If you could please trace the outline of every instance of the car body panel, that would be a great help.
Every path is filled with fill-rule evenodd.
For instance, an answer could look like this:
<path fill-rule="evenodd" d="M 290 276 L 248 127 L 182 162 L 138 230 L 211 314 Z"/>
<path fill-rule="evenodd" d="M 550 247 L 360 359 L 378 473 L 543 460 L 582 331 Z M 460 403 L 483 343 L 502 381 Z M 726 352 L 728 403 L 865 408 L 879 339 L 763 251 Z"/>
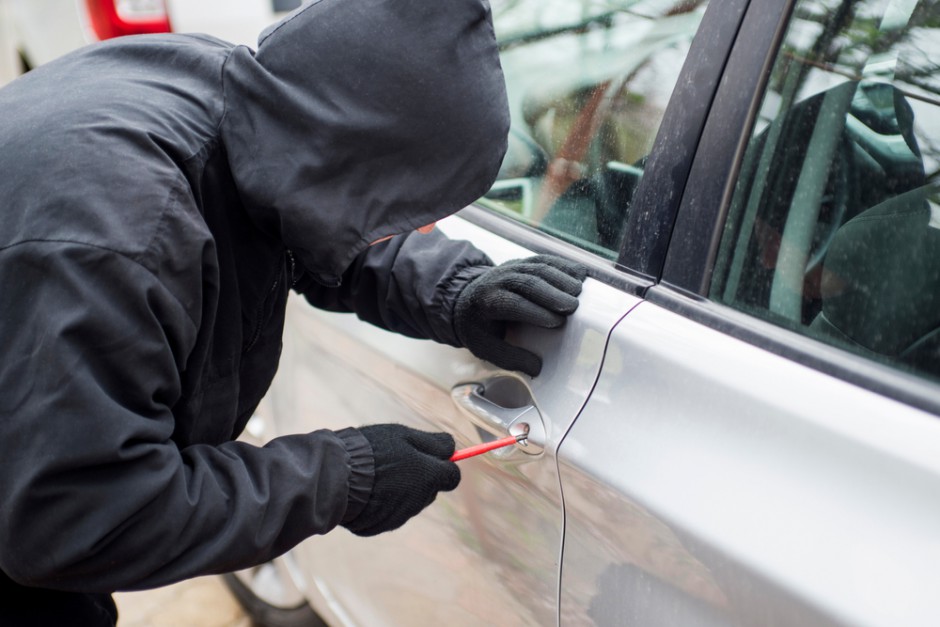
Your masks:
<path fill-rule="evenodd" d="M 4 0 L 8 3 L 12 29 L 19 48 L 32 67 L 46 63 L 59 56 L 84 45 L 91 40 L 87 30 L 82 0 Z"/>
<path fill-rule="evenodd" d="M 940 559 L 940 500 L 940 424 L 936 417 L 723 334 L 646 301 L 614 329 L 599 384 L 558 452 L 566 511 L 566 534 L 562 572 L 562 622 L 569 624 L 666 625 L 933 625 L 940 614 L 940 590 L 934 572 Z"/>
<path fill-rule="evenodd" d="M 581 306 L 561 330 L 526 330 L 517 334 L 516 342 L 555 357 L 546 359 L 541 375 L 534 379 L 495 369 L 463 350 L 393 335 L 365 325 L 350 315 L 314 311 L 297 297 L 291 304 L 280 373 L 271 393 L 271 410 L 277 434 L 377 422 L 397 422 L 417 428 L 452 432 L 461 448 L 503 435 L 474 421 L 452 401 L 451 390 L 465 383 L 483 383 L 488 398 L 506 407 L 534 401 L 545 428 L 544 452 L 529 456 L 519 447 L 460 462 L 464 478 L 458 491 L 439 496 L 436 503 L 398 532 L 362 540 L 342 530 L 306 541 L 294 551 L 312 598 L 326 598 L 355 625 L 409 624 L 501 625 L 554 624 L 557 614 L 558 571 L 564 522 L 554 450 L 587 399 L 598 374 L 609 330 L 639 299 L 588 279 Z M 439 224 L 452 239 L 470 238 L 497 261 L 532 254 L 504 241 L 456 216 Z M 407 564 L 408 577 L 398 576 Z"/>

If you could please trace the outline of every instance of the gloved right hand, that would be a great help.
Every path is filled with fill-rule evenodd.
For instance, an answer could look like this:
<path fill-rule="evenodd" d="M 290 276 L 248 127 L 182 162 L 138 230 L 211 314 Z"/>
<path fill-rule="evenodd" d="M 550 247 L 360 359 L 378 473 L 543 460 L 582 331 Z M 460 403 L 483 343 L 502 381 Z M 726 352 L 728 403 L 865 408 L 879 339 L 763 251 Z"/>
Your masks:
<path fill-rule="evenodd" d="M 372 446 L 374 461 L 374 481 L 371 495 L 363 510 L 353 520 L 340 523 L 358 536 L 371 536 L 398 528 L 433 502 L 438 492 L 456 489 L 461 477 L 458 466 L 449 460 L 455 449 L 454 437 L 446 433 L 430 433 L 395 424 L 378 424 L 358 429 Z"/>

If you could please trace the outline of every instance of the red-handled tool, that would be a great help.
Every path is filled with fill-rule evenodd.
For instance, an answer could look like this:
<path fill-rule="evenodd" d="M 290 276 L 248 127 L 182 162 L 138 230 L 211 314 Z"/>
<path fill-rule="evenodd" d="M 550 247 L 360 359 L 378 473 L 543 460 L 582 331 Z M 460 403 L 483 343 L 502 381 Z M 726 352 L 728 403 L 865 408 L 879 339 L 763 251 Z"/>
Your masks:
<path fill-rule="evenodd" d="M 528 433 L 524 433 L 514 436 L 509 436 L 456 451 L 449 460 L 454 462 L 485 453 L 500 448 L 512 445 L 526 440 Z"/>

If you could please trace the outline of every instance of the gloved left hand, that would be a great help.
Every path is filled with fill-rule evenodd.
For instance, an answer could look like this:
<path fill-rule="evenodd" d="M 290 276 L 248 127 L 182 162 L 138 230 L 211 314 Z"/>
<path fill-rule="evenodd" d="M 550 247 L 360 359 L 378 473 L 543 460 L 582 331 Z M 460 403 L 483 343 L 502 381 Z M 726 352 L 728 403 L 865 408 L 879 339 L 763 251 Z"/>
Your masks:
<path fill-rule="evenodd" d="M 553 255 L 541 255 L 525 259 L 510 261 L 495 267 L 475 278 L 461 291 L 454 308 L 454 329 L 459 341 L 476 356 L 508 370 L 519 370 L 533 377 L 538 375 L 542 366 L 542 359 L 532 352 L 510 344 L 504 340 L 507 323 L 520 322 L 547 328 L 557 328 L 578 308 L 578 298 L 588 271 L 584 265 Z"/>

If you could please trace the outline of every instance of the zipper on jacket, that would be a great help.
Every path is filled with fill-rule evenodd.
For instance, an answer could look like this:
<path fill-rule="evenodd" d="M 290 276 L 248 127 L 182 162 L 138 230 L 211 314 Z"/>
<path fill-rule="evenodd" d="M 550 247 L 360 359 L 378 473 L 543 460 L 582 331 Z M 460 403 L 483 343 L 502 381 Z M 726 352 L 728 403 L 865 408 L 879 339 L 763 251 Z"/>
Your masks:
<path fill-rule="evenodd" d="M 296 284 L 300 277 L 296 273 L 296 264 L 294 256 L 291 249 L 287 249 L 286 251 L 290 264 L 290 269 L 291 287 L 293 288 Z"/>
<path fill-rule="evenodd" d="M 266 297 L 259 304 L 255 316 L 255 320 L 254 329 L 251 335 L 251 338 L 245 347 L 242 352 L 244 354 L 251 350 L 260 338 L 264 324 L 264 312 L 265 306 L 271 299 L 280 284 L 281 278 L 284 269 L 283 258 L 278 262 L 279 270 L 271 287 Z M 291 261 L 292 271 L 293 275 L 293 256 L 287 251 Z"/>

